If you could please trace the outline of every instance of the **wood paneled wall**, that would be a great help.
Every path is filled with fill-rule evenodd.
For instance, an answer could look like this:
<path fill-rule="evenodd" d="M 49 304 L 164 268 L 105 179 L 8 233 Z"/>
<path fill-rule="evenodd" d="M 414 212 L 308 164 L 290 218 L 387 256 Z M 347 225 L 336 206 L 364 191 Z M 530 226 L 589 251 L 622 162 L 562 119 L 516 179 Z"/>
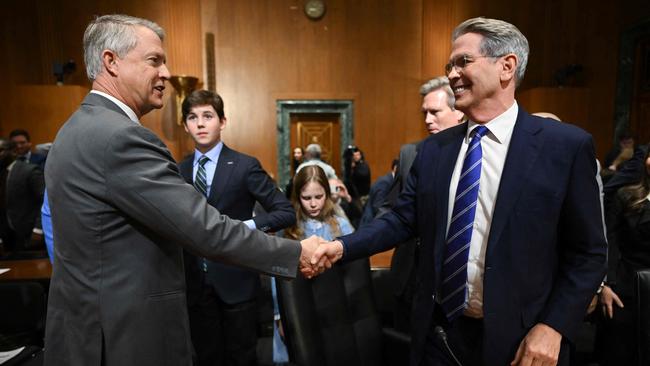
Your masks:
<path fill-rule="evenodd" d="M 327 14 L 319 21 L 308 20 L 303 11 L 303 0 L 242 0 L 238 1 L 214 0 L 202 0 L 202 11 L 204 15 L 204 31 L 216 34 L 216 89 L 224 99 L 229 124 L 223 134 L 226 143 L 242 151 L 256 155 L 270 172 L 277 172 L 276 117 L 276 99 L 338 99 L 345 95 L 354 99 L 355 116 L 354 135 L 355 144 L 365 152 L 375 178 L 387 172 L 391 161 L 397 154 L 400 144 L 422 138 L 424 130 L 420 118 L 420 99 L 418 92 L 421 79 L 421 1 L 361 1 L 327 0 Z"/>
<path fill-rule="evenodd" d="M 2 34 L 0 38 L 0 49 L 5 56 L 0 58 L 0 67 L 5 78 L 5 86 L 0 93 L 2 100 L 16 94 L 18 85 L 55 85 L 55 79 L 52 73 L 52 62 L 74 59 L 78 70 L 65 79 L 65 84 L 91 87 L 84 70 L 82 43 L 83 32 L 90 20 L 96 15 L 120 13 L 147 18 L 157 22 L 166 30 L 167 36 L 164 42 L 168 58 L 168 66 L 173 74 L 186 74 L 200 76 L 202 72 L 200 0 L 170 0 L 148 1 L 114 0 L 94 1 L 72 0 L 26 0 L 7 2 L 0 16 Z M 178 140 L 185 133 L 173 123 L 174 105 L 167 102 L 164 108 L 153 112 L 143 118 L 142 123 L 160 136 L 167 144 L 175 157 L 180 155 Z M 61 125 L 60 115 L 18 116 L 18 112 L 30 104 L 30 100 L 24 100 L 17 110 L 0 109 L 0 133 L 6 135 L 19 118 L 22 128 L 35 132 L 44 124 Z M 53 140 L 54 134 L 48 136 L 32 132 L 34 144 Z M 173 88 L 169 84 L 165 93 L 168 100 L 173 93 Z"/>
<path fill-rule="evenodd" d="M 259 157 L 266 169 L 276 174 L 277 162 L 275 98 L 353 98 L 355 102 L 355 143 L 365 151 L 375 178 L 384 173 L 401 144 L 422 138 L 424 134 L 419 107 L 418 88 L 422 81 L 441 74 L 449 52 L 451 31 L 461 20 L 480 15 L 499 18 L 515 23 L 527 36 L 531 45 L 531 57 L 522 90 L 554 86 L 553 72 L 566 64 L 582 64 L 586 71 L 572 86 L 589 89 L 588 121 L 584 125 L 594 135 L 599 156 L 603 156 L 611 146 L 617 62 L 618 39 L 621 31 L 632 24 L 650 16 L 650 3 L 646 0 L 632 0 L 627 3 L 549 0 L 545 2 L 523 0 L 514 5 L 508 0 L 366 0 L 360 1 L 326 0 L 327 12 L 323 19 L 310 22 L 303 13 L 304 0 L 110 0 L 94 1 L 72 0 L 21 0 L 7 3 L 0 16 L 0 66 L 6 87 L 0 89 L 0 99 L 5 100 L 15 93 L 14 85 L 27 84 L 52 85 L 51 63 L 74 58 L 79 68 L 65 83 L 90 87 L 83 69 L 81 39 L 86 24 L 96 14 L 120 12 L 152 19 L 167 29 L 166 47 L 171 74 L 205 75 L 203 40 L 207 31 L 215 35 L 216 89 L 224 97 L 229 124 L 224 134 L 225 141 L 235 148 Z M 168 102 L 164 108 L 145 117 L 143 122 L 166 142 L 176 157 L 182 156 L 180 138 L 184 135 L 174 124 L 174 106 Z M 6 134 L 19 116 L 3 107 L 0 111 L 0 133 Z M 19 119 L 23 127 L 33 131 L 44 123 L 61 123 L 50 116 Z M 166 92 L 168 100 L 173 94 L 170 85 Z"/>

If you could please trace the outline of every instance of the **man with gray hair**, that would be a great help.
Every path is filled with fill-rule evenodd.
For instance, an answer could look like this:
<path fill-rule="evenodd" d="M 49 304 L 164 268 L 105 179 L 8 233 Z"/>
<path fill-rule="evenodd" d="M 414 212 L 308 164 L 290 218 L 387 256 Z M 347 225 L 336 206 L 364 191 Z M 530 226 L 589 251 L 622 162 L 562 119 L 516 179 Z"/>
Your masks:
<path fill-rule="evenodd" d="M 311 165 L 317 165 L 323 169 L 328 179 L 338 179 L 334 168 L 330 165 L 321 160 L 322 149 L 320 145 L 315 143 L 308 145 L 305 149 L 305 157 L 306 161 L 299 165 L 297 169 L 296 168 L 296 173 L 300 171 L 303 167 Z"/>
<path fill-rule="evenodd" d="M 192 355 L 186 303 L 182 248 L 202 256 L 276 276 L 291 278 L 318 244 L 314 237 L 300 243 L 266 235 L 238 221 L 228 219 L 207 203 L 206 198 L 180 176 L 174 160 L 163 142 L 149 130 L 140 125 L 139 118 L 153 109 L 162 107 L 165 82 L 170 76 L 162 43 L 165 33 L 159 25 L 147 20 L 121 15 L 108 15 L 95 18 L 86 29 L 83 42 L 88 77 L 92 82 L 92 90 L 80 107 L 58 132 L 47 161 L 46 178 L 54 232 L 54 263 L 49 295 L 45 344 L 45 365 L 192 365 Z M 314 274 L 305 266 L 304 273 Z"/>
<path fill-rule="evenodd" d="M 596 176 L 595 155 L 591 136 L 577 127 L 530 115 L 516 104 L 515 91 L 523 78 L 529 52 L 527 38 L 513 25 L 497 19 L 473 18 L 462 23 L 453 31 L 451 52 L 446 70 L 459 109 L 467 116 L 468 122 L 448 129 L 425 140 L 422 144 L 407 180 L 406 186 L 393 210 L 352 234 L 318 248 L 312 262 L 328 258 L 350 260 L 382 251 L 413 236 L 419 236 L 418 277 L 413 310 L 411 365 L 568 365 L 570 344 L 606 271 L 606 248 Z"/>

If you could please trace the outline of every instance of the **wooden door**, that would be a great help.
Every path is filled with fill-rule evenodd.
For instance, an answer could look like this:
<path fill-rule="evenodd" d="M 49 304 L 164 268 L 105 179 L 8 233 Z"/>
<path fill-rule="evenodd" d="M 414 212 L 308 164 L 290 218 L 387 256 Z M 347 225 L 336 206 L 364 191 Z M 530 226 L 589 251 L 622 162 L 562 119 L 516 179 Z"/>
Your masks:
<path fill-rule="evenodd" d="M 636 144 L 645 144 L 650 142 L 650 35 L 646 35 L 645 37 L 638 41 L 636 49 L 635 60 L 634 84 L 633 97 L 631 103 L 630 128 Z"/>
<path fill-rule="evenodd" d="M 293 149 L 297 147 L 305 148 L 310 144 L 315 143 L 320 145 L 322 149 L 322 160 L 329 164 L 336 170 L 337 176 L 341 177 L 341 152 L 340 148 L 341 140 L 340 131 L 339 114 L 333 113 L 309 113 L 307 114 L 291 114 L 291 121 L 290 139 L 291 147 L 289 161 L 292 161 Z"/>

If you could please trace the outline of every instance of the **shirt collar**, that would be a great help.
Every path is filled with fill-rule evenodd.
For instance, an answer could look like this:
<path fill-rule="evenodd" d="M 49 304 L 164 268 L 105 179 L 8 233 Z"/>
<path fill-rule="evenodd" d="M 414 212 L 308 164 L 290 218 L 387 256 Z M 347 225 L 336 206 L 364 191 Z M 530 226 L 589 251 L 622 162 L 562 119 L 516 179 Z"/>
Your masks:
<path fill-rule="evenodd" d="M 217 162 L 221 152 L 223 148 L 223 143 L 221 140 L 220 142 L 207 152 L 204 154 L 199 151 L 195 149 L 194 156 L 193 165 L 194 165 L 198 164 L 199 158 L 204 155 L 209 158 L 212 162 L 216 163 Z"/>
<path fill-rule="evenodd" d="M 28 162 L 29 162 L 31 155 L 31 151 L 29 151 L 25 154 L 18 157 L 24 157 L 25 161 Z"/>
<path fill-rule="evenodd" d="M 118 99 L 111 95 L 101 91 L 95 90 L 91 90 L 90 93 L 97 94 L 102 96 L 108 99 L 116 104 L 121 110 L 125 112 L 128 117 L 133 121 L 139 124 L 140 123 L 137 116 L 133 110 L 124 103 Z"/>
<path fill-rule="evenodd" d="M 504 144 L 511 134 L 518 115 L 518 103 L 515 101 L 512 106 L 500 115 L 483 125 L 488 128 L 490 132 L 487 136 L 491 136 L 494 141 Z M 469 143 L 472 131 L 479 125 L 471 120 L 470 119 L 466 136 L 466 141 Z"/>

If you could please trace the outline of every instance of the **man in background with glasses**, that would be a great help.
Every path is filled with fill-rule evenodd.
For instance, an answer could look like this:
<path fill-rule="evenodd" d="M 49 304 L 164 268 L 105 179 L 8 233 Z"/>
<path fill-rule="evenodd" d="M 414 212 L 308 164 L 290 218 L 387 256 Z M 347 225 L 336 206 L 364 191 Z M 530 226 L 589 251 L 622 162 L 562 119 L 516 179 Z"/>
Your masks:
<path fill-rule="evenodd" d="M 393 210 L 353 234 L 318 248 L 312 262 L 324 258 L 350 260 L 380 252 L 413 236 L 420 236 L 421 242 L 418 263 L 418 278 L 412 318 L 412 365 L 569 365 L 568 346 L 584 316 L 588 304 L 605 274 L 606 248 L 596 176 L 595 155 L 591 136 L 577 127 L 530 115 L 516 104 L 515 91 L 524 76 L 529 50 L 527 40 L 514 25 L 496 19 L 474 18 L 461 23 L 453 32 L 450 60 L 446 70 L 456 101 L 455 107 L 467 115 L 468 122 L 448 129 L 428 138 L 422 145 L 408 177 L 406 186 Z"/>

